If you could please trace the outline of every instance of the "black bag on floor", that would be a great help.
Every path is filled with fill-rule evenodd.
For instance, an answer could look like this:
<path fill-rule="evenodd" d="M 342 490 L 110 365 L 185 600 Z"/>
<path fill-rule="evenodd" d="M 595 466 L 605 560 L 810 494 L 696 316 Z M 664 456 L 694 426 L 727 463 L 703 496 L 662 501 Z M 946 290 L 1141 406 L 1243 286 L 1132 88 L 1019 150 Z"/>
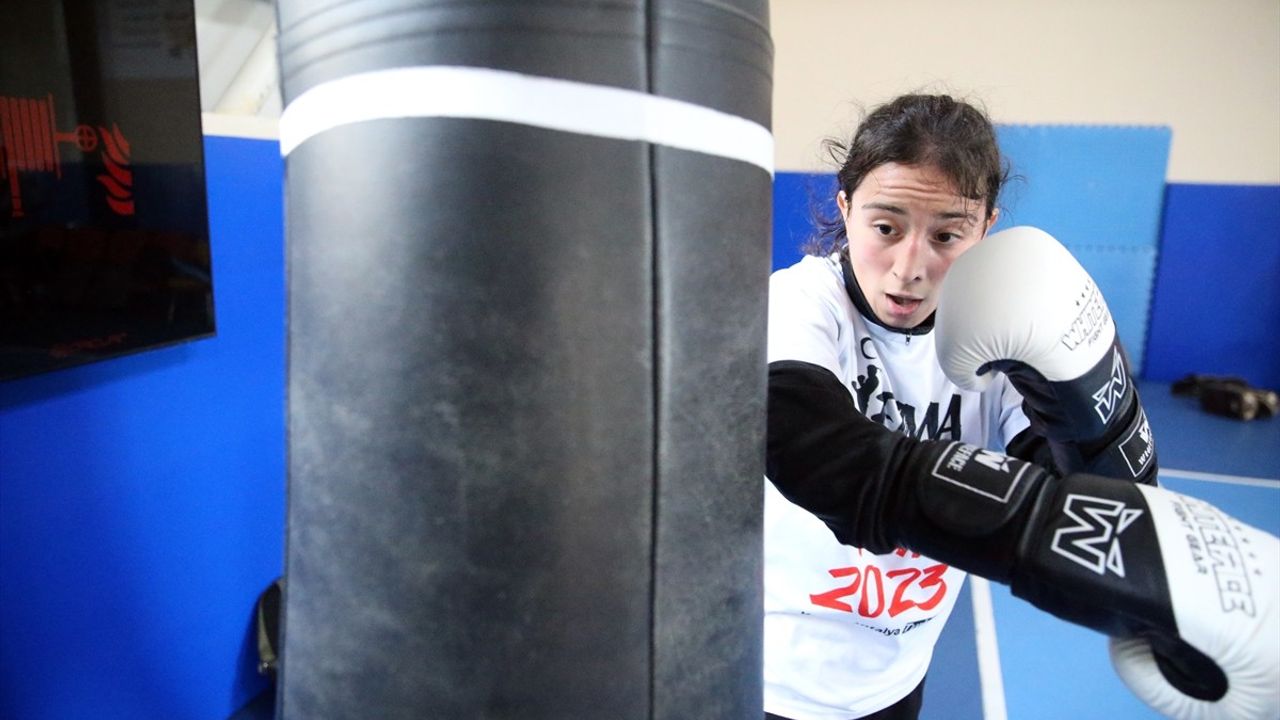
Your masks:
<path fill-rule="evenodd" d="M 255 605 L 255 616 L 258 656 L 258 673 L 274 678 L 277 672 L 279 648 L 281 602 L 284 583 L 284 577 L 278 578 L 259 595 Z"/>
<path fill-rule="evenodd" d="M 1272 417 L 1280 413 L 1280 398 L 1275 391 L 1253 387 L 1241 377 L 1194 374 L 1190 374 L 1171 384 L 1171 392 L 1175 395 L 1185 395 L 1199 398 L 1202 409 L 1213 414 L 1244 420 Z"/>

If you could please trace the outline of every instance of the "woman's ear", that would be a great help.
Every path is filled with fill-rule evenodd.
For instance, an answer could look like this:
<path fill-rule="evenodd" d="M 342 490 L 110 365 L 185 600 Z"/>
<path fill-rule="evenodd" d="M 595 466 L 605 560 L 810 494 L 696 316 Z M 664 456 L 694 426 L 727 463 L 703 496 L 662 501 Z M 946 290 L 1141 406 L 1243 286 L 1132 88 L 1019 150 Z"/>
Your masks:
<path fill-rule="evenodd" d="M 994 208 L 986 223 L 983 235 L 984 237 L 991 229 L 998 220 L 1000 212 L 1000 208 Z"/>
<path fill-rule="evenodd" d="M 847 218 L 848 214 L 848 198 L 844 190 L 842 190 L 837 193 L 836 200 L 842 218 Z"/>

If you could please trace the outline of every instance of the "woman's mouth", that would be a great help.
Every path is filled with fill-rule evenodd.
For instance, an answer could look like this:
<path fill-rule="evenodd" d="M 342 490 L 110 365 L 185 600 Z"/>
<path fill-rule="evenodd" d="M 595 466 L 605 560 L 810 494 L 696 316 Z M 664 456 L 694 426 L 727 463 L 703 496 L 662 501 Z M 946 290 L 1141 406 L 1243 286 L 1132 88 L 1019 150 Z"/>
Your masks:
<path fill-rule="evenodd" d="M 885 295 L 888 300 L 887 309 L 891 315 L 904 317 L 913 314 L 921 305 L 922 299 L 886 293 Z"/>

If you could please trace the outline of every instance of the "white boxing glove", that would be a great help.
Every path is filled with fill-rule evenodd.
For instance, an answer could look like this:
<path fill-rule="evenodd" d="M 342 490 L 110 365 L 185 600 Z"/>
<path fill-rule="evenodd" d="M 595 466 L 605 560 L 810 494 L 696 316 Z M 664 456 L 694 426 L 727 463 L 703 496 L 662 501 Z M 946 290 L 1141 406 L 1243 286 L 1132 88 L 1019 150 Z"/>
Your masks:
<path fill-rule="evenodd" d="M 1060 473 L 1084 472 L 1154 484 L 1157 465 L 1153 438 L 1134 385 L 1130 366 L 1105 300 L 1090 275 L 1062 244 L 1044 231 L 1023 225 L 989 235 L 955 261 L 942 283 L 935 323 L 938 359 L 945 374 L 962 389 L 980 390 L 989 384 L 995 371 L 1005 372 L 1024 398 L 1024 409 L 1034 428 L 1048 439 Z"/>
<path fill-rule="evenodd" d="M 1155 523 L 1179 638 L 1209 658 L 1215 667 L 1194 663 L 1175 669 L 1177 649 L 1163 644 L 1156 654 L 1147 638 L 1110 639 L 1110 657 L 1119 676 L 1138 697 L 1162 714 L 1181 720 L 1273 720 L 1280 717 L 1280 539 L 1236 520 L 1206 502 L 1154 488 L 1141 488 Z M 1183 688 L 1201 684 L 1200 699 L 1171 684 L 1165 673 L 1177 675 Z"/>

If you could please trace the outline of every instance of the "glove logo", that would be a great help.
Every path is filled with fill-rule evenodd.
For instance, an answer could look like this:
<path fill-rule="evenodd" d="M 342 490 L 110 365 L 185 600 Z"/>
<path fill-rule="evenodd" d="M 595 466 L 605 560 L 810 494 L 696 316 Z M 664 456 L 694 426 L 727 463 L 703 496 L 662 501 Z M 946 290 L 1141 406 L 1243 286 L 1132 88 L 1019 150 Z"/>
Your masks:
<path fill-rule="evenodd" d="M 1073 493 L 1067 496 L 1063 509 L 1064 514 L 1073 520 L 1076 524 L 1056 530 L 1051 547 L 1052 551 L 1100 575 L 1104 575 L 1109 571 L 1120 577 L 1125 577 L 1125 570 L 1118 537 L 1135 520 L 1143 514 L 1142 510 L 1127 507 L 1123 502 Z"/>
<path fill-rule="evenodd" d="M 1130 471 L 1132 477 L 1137 477 L 1147 468 L 1155 454 L 1153 439 L 1149 423 L 1145 414 L 1140 407 L 1139 412 L 1139 423 L 1119 445 L 1120 452 Z"/>
<path fill-rule="evenodd" d="M 1101 293 L 1090 278 L 1074 304 L 1081 309 L 1061 338 L 1063 345 L 1073 351 L 1078 347 L 1091 345 L 1099 338 L 1109 319 L 1109 315 Z"/>
<path fill-rule="evenodd" d="M 1104 385 L 1094 392 L 1092 396 L 1095 402 L 1095 410 L 1104 425 L 1110 422 L 1112 416 L 1118 407 L 1127 387 L 1127 376 L 1122 357 L 1118 348 L 1113 350 L 1113 359 L 1110 377 Z"/>
<path fill-rule="evenodd" d="M 1008 456 L 956 441 L 939 458 L 932 471 L 933 476 L 981 496 L 1006 505 L 1031 465 L 1014 461 Z"/>

